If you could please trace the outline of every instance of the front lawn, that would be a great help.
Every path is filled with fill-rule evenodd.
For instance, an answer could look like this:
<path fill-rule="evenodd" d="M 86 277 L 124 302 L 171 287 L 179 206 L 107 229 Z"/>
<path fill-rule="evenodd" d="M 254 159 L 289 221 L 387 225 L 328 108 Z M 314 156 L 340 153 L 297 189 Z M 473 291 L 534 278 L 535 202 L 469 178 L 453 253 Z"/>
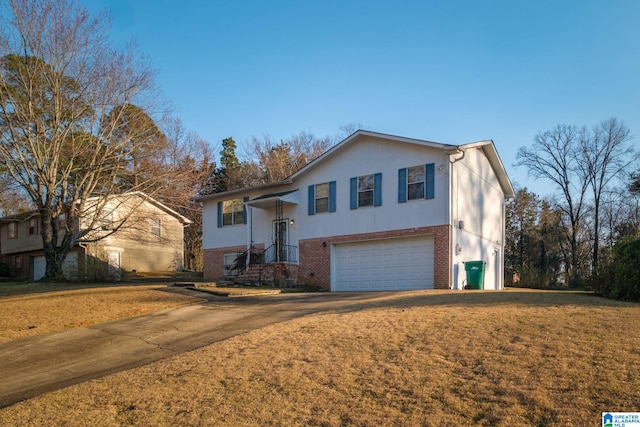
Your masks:
<path fill-rule="evenodd" d="M 602 411 L 640 411 L 640 305 L 608 300 L 578 292 L 518 290 L 499 292 L 469 291 L 433 291 L 396 293 L 337 312 L 318 314 L 263 328 L 204 348 L 145 366 L 60 390 L 0 410 L 0 425 L 79 425 L 116 426 L 123 425 L 186 426 L 209 425 L 260 426 L 268 425 L 361 426 L 466 425 L 505 426 L 600 425 Z"/>
<path fill-rule="evenodd" d="M 10 284 L 2 283 L 0 287 L 0 343 L 30 336 L 62 331 L 67 329 L 104 322 L 146 313 L 193 302 L 198 300 L 178 294 L 164 291 L 166 285 L 107 286 L 68 284 L 40 283 L 18 283 Z"/>

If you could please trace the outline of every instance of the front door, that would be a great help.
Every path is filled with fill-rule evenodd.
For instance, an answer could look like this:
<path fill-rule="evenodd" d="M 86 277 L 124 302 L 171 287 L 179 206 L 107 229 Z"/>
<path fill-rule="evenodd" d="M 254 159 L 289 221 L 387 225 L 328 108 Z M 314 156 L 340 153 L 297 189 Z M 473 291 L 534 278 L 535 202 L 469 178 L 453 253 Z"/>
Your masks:
<path fill-rule="evenodd" d="M 280 221 L 274 221 L 274 234 L 275 256 L 275 262 L 288 262 L 288 220 L 282 220 Z"/>

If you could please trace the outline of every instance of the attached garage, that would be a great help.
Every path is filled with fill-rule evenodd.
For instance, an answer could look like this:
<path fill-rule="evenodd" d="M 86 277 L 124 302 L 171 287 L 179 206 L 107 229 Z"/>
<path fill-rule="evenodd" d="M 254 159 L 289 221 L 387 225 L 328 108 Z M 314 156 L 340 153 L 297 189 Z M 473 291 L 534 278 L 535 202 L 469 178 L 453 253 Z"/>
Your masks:
<path fill-rule="evenodd" d="M 333 248 L 332 291 L 374 291 L 434 289 L 434 241 L 432 237 L 421 236 L 408 238 L 386 239 L 359 242 L 335 244 Z"/>
<path fill-rule="evenodd" d="M 77 278 L 78 270 L 78 254 L 75 252 L 69 252 L 66 257 L 64 261 L 62 266 L 64 273 L 67 278 L 72 280 Z M 41 279 L 45 276 L 46 270 L 46 261 L 45 256 L 37 256 L 33 258 L 33 264 L 32 268 L 33 274 L 33 280 L 36 281 Z"/>
<path fill-rule="evenodd" d="M 33 274 L 32 280 L 36 281 L 41 279 L 45 276 L 46 272 L 46 260 L 44 256 L 37 256 L 33 258 L 33 266 L 32 270 Z"/>

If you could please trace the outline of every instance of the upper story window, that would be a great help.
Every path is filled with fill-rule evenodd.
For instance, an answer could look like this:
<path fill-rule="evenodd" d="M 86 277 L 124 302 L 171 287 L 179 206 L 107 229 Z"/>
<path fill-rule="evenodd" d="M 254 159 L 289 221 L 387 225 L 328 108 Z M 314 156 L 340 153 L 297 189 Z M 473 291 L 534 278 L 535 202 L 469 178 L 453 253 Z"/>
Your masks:
<path fill-rule="evenodd" d="M 158 218 L 151 218 L 150 221 L 150 233 L 154 236 L 161 237 L 161 220 Z"/>
<path fill-rule="evenodd" d="M 238 198 L 221 202 L 218 203 L 218 227 L 246 224 L 246 213 L 243 199 Z"/>
<path fill-rule="evenodd" d="M 398 200 L 401 203 L 412 200 L 425 199 L 430 199 L 434 198 L 434 163 L 422 165 L 399 169 Z"/>
<path fill-rule="evenodd" d="M 9 222 L 7 228 L 7 238 L 10 239 L 17 239 L 18 237 L 18 230 L 17 223 L 15 222 Z"/>
<path fill-rule="evenodd" d="M 37 234 L 38 232 L 38 219 L 35 217 L 31 217 L 33 218 L 29 218 L 27 225 L 27 233 L 29 236 L 33 236 Z"/>
<path fill-rule="evenodd" d="M 308 205 L 308 214 L 311 215 L 318 213 L 336 212 L 336 181 L 332 181 L 326 183 L 310 185 L 308 189 L 309 193 Z"/>
<path fill-rule="evenodd" d="M 323 184 L 319 184 L 315 186 L 315 209 L 316 213 L 321 213 L 328 212 L 329 208 L 329 186 L 328 182 Z"/>
<path fill-rule="evenodd" d="M 102 230 L 114 230 L 115 228 L 114 213 L 113 211 L 105 211 L 107 212 L 102 212 L 101 215 L 99 222 L 100 222 L 100 226 Z"/>
<path fill-rule="evenodd" d="M 236 199 L 232 200 L 223 202 L 223 224 L 224 226 L 240 224 L 244 223 L 244 207 L 243 203 L 241 199 Z"/>
<path fill-rule="evenodd" d="M 351 178 L 351 209 L 356 209 L 369 206 L 380 206 L 382 203 L 382 173 L 375 173 L 377 174 L 365 175 Z"/>
<path fill-rule="evenodd" d="M 358 185 L 357 189 L 358 195 L 358 207 L 373 206 L 374 184 L 374 175 L 367 175 L 358 177 Z"/>
<path fill-rule="evenodd" d="M 424 164 L 419 166 L 409 167 L 407 170 L 407 199 L 412 200 L 424 198 L 425 180 L 425 168 Z"/>

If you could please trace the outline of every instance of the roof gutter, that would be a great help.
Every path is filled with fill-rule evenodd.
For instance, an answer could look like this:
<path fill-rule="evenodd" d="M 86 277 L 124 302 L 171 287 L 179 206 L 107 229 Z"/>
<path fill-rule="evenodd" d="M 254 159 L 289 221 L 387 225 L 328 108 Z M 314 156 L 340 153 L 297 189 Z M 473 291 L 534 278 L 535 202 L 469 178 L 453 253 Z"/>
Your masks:
<path fill-rule="evenodd" d="M 466 152 L 467 151 L 459 147 L 456 147 L 452 150 L 448 150 L 444 152 L 449 156 L 450 165 L 451 164 L 453 164 L 465 158 Z M 451 159 L 453 158 L 451 156 L 458 155 L 462 153 L 462 156 L 455 158 Z"/>
<path fill-rule="evenodd" d="M 245 187 L 241 188 L 218 193 L 213 193 L 205 195 L 195 197 L 191 200 L 198 202 L 202 202 L 223 197 L 228 197 L 233 195 L 240 194 L 252 191 L 259 190 L 287 185 L 294 183 L 290 177 L 284 180 L 260 185 L 251 187 Z"/>

